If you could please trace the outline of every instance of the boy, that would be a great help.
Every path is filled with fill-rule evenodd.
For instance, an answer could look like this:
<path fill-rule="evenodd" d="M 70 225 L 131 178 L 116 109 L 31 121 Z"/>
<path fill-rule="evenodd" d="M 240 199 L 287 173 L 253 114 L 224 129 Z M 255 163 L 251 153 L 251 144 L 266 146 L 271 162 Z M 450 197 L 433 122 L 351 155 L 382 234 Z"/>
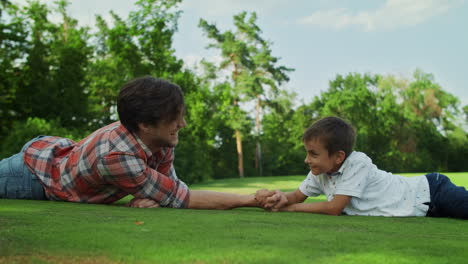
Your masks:
<path fill-rule="evenodd" d="M 337 117 L 327 117 L 316 122 L 306 130 L 303 136 L 303 142 L 307 155 L 305 161 L 309 166 L 311 171 L 296 191 L 285 193 L 278 191 L 259 190 L 256 195 L 257 200 L 263 208 L 275 211 L 294 211 L 336 215 L 344 214 L 351 215 L 386 216 L 422 216 L 445 217 L 468 218 L 468 191 L 463 187 L 457 187 L 444 175 L 435 173 L 409 178 L 389 173 L 378 169 L 366 154 L 352 150 L 355 140 L 355 132 L 351 125 Z M 303 203 L 308 196 L 317 196 L 324 193 L 327 197 L 327 202 Z"/>

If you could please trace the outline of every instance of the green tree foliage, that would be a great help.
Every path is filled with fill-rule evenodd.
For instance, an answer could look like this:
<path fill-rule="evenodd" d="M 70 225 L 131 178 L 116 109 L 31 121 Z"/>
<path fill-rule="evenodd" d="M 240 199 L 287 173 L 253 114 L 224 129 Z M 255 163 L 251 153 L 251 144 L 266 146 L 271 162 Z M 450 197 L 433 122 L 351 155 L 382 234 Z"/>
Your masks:
<path fill-rule="evenodd" d="M 18 7 L 8 1 L 1 1 L 0 4 L 0 135 L 6 134 L 11 126 L 17 114 L 14 107 L 16 92 L 19 84 L 21 73 L 21 67 L 20 62 L 24 57 L 26 46 L 26 42 L 27 32 L 24 23 L 19 14 L 20 12 Z M 5 19 L 6 15 L 11 19 Z M 0 140 L 1 142 L 2 136 L 0 136 Z"/>
<path fill-rule="evenodd" d="M 14 133 L 9 133 L 4 139 L 0 153 L 0 157 L 6 157 L 14 153 L 19 152 L 23 145 L 30 140 L 40 135 L 59 136 L 68 138 L 78 142 L 88 134 L 82 131 L 78 128 L 64 128 L 58 120 L 47 120 L 36 117 L 27 118 L 27 119 L 13 122 L 11 130 L 16 132 Z"/>
<path fill-rule="evenodd" d="M 5 67 L 1 92 L 2 108 L 1 112 L 2 122 L 2 130 L 6 132 L 0 136 L 8 138 L 14 121 L 21 122 L 31 117 L 36 117 L 46 120 L 56 120 L 60 126 L 70 128 L 82 125 L 87 121 L 87 96 L 85 92 L 85 72 L 91 50 L 87 44 L 87 38 L 86 29 L 78 28 L 76 20 L 71 19 L 66 12 L 67 3 L 63 1 L 56 2 L 56 12 L 62 16 L 63 22 L 59 24 L 52 24 L 47 18 L 51 11 L 43 4 L 33 0 L 29 5 L 21 9 L 16 6 L 7 3 L 5 7 L 9 15 L 9 22 L 2 21 L 2 46 L 1 67 Z"/>
<path fill-rule="evenodd" d="M 174 10 L 181 1 L 169 1 L 141 0 L 136 3 L 137 9 L 129 14 L 128 18 L 124 19 L 112 12 L 113 24 L 109 25 L 102 17 L 97 16 L 97 25 L 99 30 L 96 34 L 96 41 L 95 58 L 88 76 L 90 84 L 89 88 L 95 127 L 117 120 L 115 99 L 121 86 L 129 80 L 140 76 L 149 75 L 167 79 L 179 85 L 184 90 L 187 107 L 187 128 L 182 131 L 180 136 L 184 138 L 177 149 L 176 165 L 179 176 L 189 183 L 211 178 L 213 174 L 208 164 L 212 161 L 208 157 L 210 149 L 209 143 L 206 139 L 208 131 L 204 127 L 207 122 L 201 120 L 206 117 L 209 121 L 209 112 L 203 113 L 203 102 L 209 100 L 210 95 L 190 71 L 182 68 L 183 62 L 175 57 L 172 45 L 172 38 L 177 29 L 177 21 L 181 12 Z M 193 158 L 193 153 L 197 153 L 197 160 Z"/>
<path fill-rule="evenodd" d="M 266 112 L 262 121 L 263 131 L 261 140 L 262 140 L 264 164 L 264 171 L 265 175 L 284 175 L 285 170 L 292 175 L 305 174 L 307 171 L 303 161 L 305 156 L 304 149 L 301 138 L 306 127 L 311 124 L 312 116 L 310 109 L 302 105 L 294 109 L 293 102 L 296 95 L 282 91 L 276 100 L 275 110 Z"/>
<path fill-rule="evenodd" d="M 270 48 L 271 43 L 265 40 L 261 36 L 261 30 L 256 23 L 257 17 L 255 12 L 248 17 L 246 12 L 242 12 L 234 17 L 234 24 L 236 28 L 235 32 L 228 30 L 224 32 L 220 32 L 215 24 L 209 24 L 206 20 L 200 19 L 199 25 L 207 36 L 215 42 L 208 47 L 220 49 L 223 60 L 219 66 L 220 70 L 227 69 L 231 71 L 231 79 L 232 87 L 226 86 L 222 86 L 230 89 L 231 104 L 236 108 L 240 108 L 239 102 L 256 102 L 256 123 L 255 127 L 256 145 L 256 166 L 258 170 L 257 174 L 262 175 L 261 149 L 259 137 L 261 132 L 260 121 L 260 112 L 264 105 L 263 102 L 267 102 L 275 99 L 278 93 L 278 86 L 289 79 L 286 73 L 293 70 L 282 66 L 275 65 L 279 59 L 273 56 Z M 238 155 L 238 166 L 240 178 L 244 176 L 244 169 L 242 141 L 242 135 L 240 126 L 246 121 L 246 116 L 233 115 L 229 112 L 225 112 L 231 121 L 231 126 L 235 131 L 236 142 Z M 241 111 L 233 110 L 238 113 Z"/>
<path fill-rule="evenodd" d="M 443 171 L 456 169 L 449 166 L 453 149 L 466 154 L 466 133 L 454 123 L 459 116 L 458 101 L 454 96 L 442 90 L 440 86 L 434 82 L 432 75 L 416 70 L 412 81 L 397 79 L 392 76 L 388 76 L 352 74 L 345 76 L 338 75 L 330 84 L 329 90 L 316 97 L 309 107 L 316 112 L 312 114 L 317 118 L 330 115 L 340 116 L 350 121 L 355 127 L 357 131 L 357 140 L 356 149 L 368 153 L 380 168 L 396 172 L 413 171 Z M 459 141 L 454 145 L 448 142 L 453 142 L 456 137 Z M 464 139 L 465 145 L 459 145 Z"/>
<path fill-rule="evenodd" d="M 21 83 L 16 90 L 16 102 L 19 106 L 18 114 L 21 120 L 31 116 L 49 119 L 60 119 L 62 124 L 69 127 L 76 126 L 78 122 L 86 122 L 87 104 L 87 97 L 85 93 L 85 73 L 91 50 L 87 45 L 88 37 L 84 28 L 77 28 L 77 22 L 69 17 L 66 12 L 67 3 L 60 0 L 57 4 L 57 11 L 62 16 L 63 22 L 59 24 L 53 24 L 46 18 L 50 12 L 46 6 L 38 2 L 32 2 L 24 11 L 24 17 L 29 33 L 24 65 L 21 74 Z"/>
<path fill-rule="evenodd" d="M 358 131 L 357 150 L 367 152 L 380 168 L 396 172 L 427 171 L 467 171 L 468 141 L 468 106 L 461 107 L 457 99 L 435 82 L 433 75 L 417 70 L 411 79 L 365 74 L 338 75 L 330 83 L 329 88 L 309 103 L 295 107 L 296 96 L 282 89 L 291 69 L 278 65 L 279 58 L 272 55 L 272 43 L 263 39 L 255 13 L 242 12 L 234 17 L 234 30 L 219 31 L 216 26 L 202 19 L 199 26 L 213 43 L 209 46 L 220 51 L 223 59 L 219 66 L 203 61 L 201 75 L 183 67 L 183 61 L 175 57 L 172 42 L 181 13 L 177 8 L 181 0 L 139 0 L 134 10 L 125 19 L 111 12 L 112 22 L 108 23 L 100 16 L 96 17 L 97 30 L 92 34 L 89 28 L 78 26 L 77 21 L 67 14 L 67 1 L 57 1 L 49 6 L 37 1 L 30 1 L 23 7 L 6 0 L 0 0 L 0 158 L 17 152 L 26 141 L 38 135 L 62 136 L 78 141 L 95 129 L 117 120 L 115 99 L 122 84 L 136 77 L 148 75 L 167 79 L 179 85 L 185 93 L 187 127 L 180 132 L 181 139 L 176 151 L 175 165 L 179 177 L 188 183 L 203 181 L 212 178 L 236 177 L 239 173 L 247 175 L 274 175 L 305 174 L 304 153 L 301 138 L 304 129 L 317 119 L 329 115 L 341 116 L 352 122 Z M 247 103 L 257 106 L 255 115 L 246 112 L 240 105 Z M 59 22 L 52 22 L 47 18 L 53 15 L 59 18 Z M 222 77 L 225 70 L 230 72 L 229 77 Z"/>

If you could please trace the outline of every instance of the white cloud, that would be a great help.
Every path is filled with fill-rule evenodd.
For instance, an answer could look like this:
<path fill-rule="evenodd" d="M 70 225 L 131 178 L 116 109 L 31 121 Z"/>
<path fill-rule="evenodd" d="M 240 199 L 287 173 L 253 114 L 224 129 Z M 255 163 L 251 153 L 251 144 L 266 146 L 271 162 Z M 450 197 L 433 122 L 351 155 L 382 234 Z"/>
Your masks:
<path fill-rule="evenodd" d="M 355 26 L 365 31 L 384 30 L 390 30 L 402 27 L 419 24 L 429 20 L 434 17 L 445 14 L 451 9 L 458 7 L 466 2 L 466 0 L 386 0 L 385 4 L 381 7 L 372 11 L 362 11 L 356 13 L 348 9 L 340 8 L 315 12 L 309 16 L 298 19 L 296 23 L 307 25 L 319 26 L 325 28 L 342 29 L 348 27 Z"/>

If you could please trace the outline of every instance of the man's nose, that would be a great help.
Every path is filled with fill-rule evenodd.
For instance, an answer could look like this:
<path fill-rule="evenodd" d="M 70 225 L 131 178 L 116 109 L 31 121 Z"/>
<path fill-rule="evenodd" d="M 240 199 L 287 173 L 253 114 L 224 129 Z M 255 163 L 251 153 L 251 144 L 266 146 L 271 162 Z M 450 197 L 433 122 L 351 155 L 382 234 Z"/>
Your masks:
<path fill-rule="evenodd" d="M 182 118 L 179 123 L 179 127 L 182 128 L 186 127 L 187 124 L 185 118 Z"/>

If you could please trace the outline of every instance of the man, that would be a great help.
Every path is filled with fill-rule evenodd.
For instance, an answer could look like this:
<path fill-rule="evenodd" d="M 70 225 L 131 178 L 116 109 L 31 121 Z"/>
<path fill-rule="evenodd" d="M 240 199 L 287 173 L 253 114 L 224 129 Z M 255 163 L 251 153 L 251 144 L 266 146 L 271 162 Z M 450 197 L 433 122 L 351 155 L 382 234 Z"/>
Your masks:
<path fill-rule="evenodd" d="M 178 142 L 178 131 L 187 125 L 184 118 L 185 107 L 182 91 L 178 86 L 167 81 L 147 76 L 130 81 L 121 88 L 118 98 L 117 107 L 120 121 L 101 128 L 77 143 L 69 139 L 49 136 L 40 136 L 28 142 L 19 153 L 0 162 L 0 198 L 17 199 L 57 200 L 61 201 L 110 204 L 130 194 L 136 198 L 128 204 L 135 207 L 156 207 L 160 206 L 176 208 L 215 209 L 227 209 L 244 206 L 257 206 L 254 195 L 243 195 L 204 191 L 190 191 L 184 182 L 177 178 L 173 165 L 174 149 Z"/>

